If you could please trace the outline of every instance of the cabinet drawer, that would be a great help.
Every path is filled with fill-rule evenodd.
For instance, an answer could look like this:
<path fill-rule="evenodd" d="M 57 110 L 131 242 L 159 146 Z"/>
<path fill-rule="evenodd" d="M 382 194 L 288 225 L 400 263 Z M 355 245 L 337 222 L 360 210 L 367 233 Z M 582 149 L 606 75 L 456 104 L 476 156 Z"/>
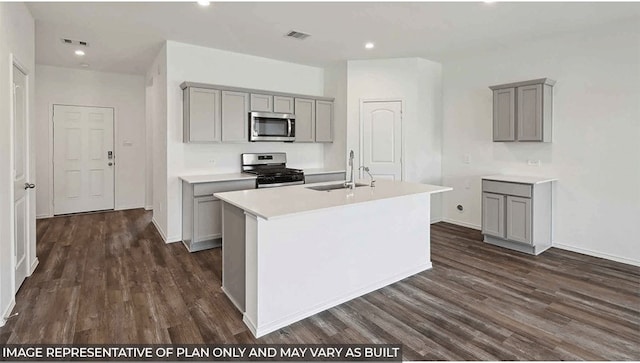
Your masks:
<path fill-rule="evenodd" d="M 487 180 L 482 180 L 482 191 L 485 192 L 503 194 L 523 197 L 532 198 L 532 186 L 528 184 L 523 184 L 506 182 L 502 182 Z"/>
<path fill-rule="evenodd" d="M 200 196 L 211 195 L 217 192 L 222 192 L 242 190 L 253 189 L 256 187 L 256 179 L 247 179 L 245 180 L 240 180 L 226 181 L 206 183 L 199 183 L 194 185 L 194 196 Z"/>

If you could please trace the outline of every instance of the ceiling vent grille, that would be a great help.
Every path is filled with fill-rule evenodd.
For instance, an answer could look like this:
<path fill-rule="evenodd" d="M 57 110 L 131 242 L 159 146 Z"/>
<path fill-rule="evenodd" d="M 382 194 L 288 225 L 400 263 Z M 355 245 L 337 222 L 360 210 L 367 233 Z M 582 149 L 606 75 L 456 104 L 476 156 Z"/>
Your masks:
<path fill-rule="evenodd" d="M 300 32 L 293 30 L 292 30 L 285 34 L 286 37 L 295 38 L 293 39 L 303 40 L 311 36 L 308 34 Z"/>
<path fill-rule="evenodd" d="M 69 39 L 70 38 L 61 38 L 62 43 L 68 45 L 85 47 L 89 47 L 89 43 L 85 41 Z"/>

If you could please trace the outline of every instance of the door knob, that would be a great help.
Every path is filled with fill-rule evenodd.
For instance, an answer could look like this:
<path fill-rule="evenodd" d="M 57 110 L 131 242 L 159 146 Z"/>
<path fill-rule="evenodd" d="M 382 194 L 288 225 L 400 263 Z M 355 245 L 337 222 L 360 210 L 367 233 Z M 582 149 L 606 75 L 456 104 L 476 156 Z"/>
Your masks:
<path fill-rule="evenodd" d="M 24 186 L 25 191 L 27 189 L 31 189 L 35 188 L 35 184 L 29 183 L 25 183 Z"/>
<path fill-rule="evenodd" d="M 113 164 L 113 162 L 110 162 L 109 161 L 108 166 L 112 166 Z"/>

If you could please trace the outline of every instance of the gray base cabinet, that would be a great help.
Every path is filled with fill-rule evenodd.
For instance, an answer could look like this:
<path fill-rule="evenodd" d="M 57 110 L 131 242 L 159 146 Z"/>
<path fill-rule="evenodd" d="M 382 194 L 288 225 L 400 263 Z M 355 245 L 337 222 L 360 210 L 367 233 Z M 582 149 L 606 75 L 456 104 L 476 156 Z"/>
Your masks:
<path fill-rule="evenodd" d="M 482 232 L 484 236 L 484 241 L 496 245 L 535 255 L 539 254 L 552 246 L 552 183 L 529 184 L 487 180 L 482 180 Z"/>
<path fill-rule="evenodd" d="M 546 78 L 499 85 L 489 87 L 493 92 L 493 142 L 511 142 L 515 141 L 526 142 L 552 142 L 552 88 L 556 81 Z"/>
<path fill-rule="evenodd" d="M 222 243 L 222 202 L 213 196 L 213 193 L 240 190 L 255 189 L 255 179 L 245 179 L 247 180 L 227 181 L 191 184 L 184 181 L 182 183 L 182 240 L 184 244 L 190 252 L 195 252 L 216 247 L 220 247 Z"/>

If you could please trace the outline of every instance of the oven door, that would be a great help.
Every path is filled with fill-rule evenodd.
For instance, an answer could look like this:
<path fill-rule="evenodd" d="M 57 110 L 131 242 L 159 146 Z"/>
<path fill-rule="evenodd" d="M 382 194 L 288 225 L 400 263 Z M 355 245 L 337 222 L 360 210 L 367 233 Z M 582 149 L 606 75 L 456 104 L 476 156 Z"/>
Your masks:
<path fill-rule="evenodd" d="M 249 115 L 250 128 L 249 141 L 278 141 L 291 142 L 295 140 L 295 115 L 291 114 L 260 112 L 251 112 Z"/>

